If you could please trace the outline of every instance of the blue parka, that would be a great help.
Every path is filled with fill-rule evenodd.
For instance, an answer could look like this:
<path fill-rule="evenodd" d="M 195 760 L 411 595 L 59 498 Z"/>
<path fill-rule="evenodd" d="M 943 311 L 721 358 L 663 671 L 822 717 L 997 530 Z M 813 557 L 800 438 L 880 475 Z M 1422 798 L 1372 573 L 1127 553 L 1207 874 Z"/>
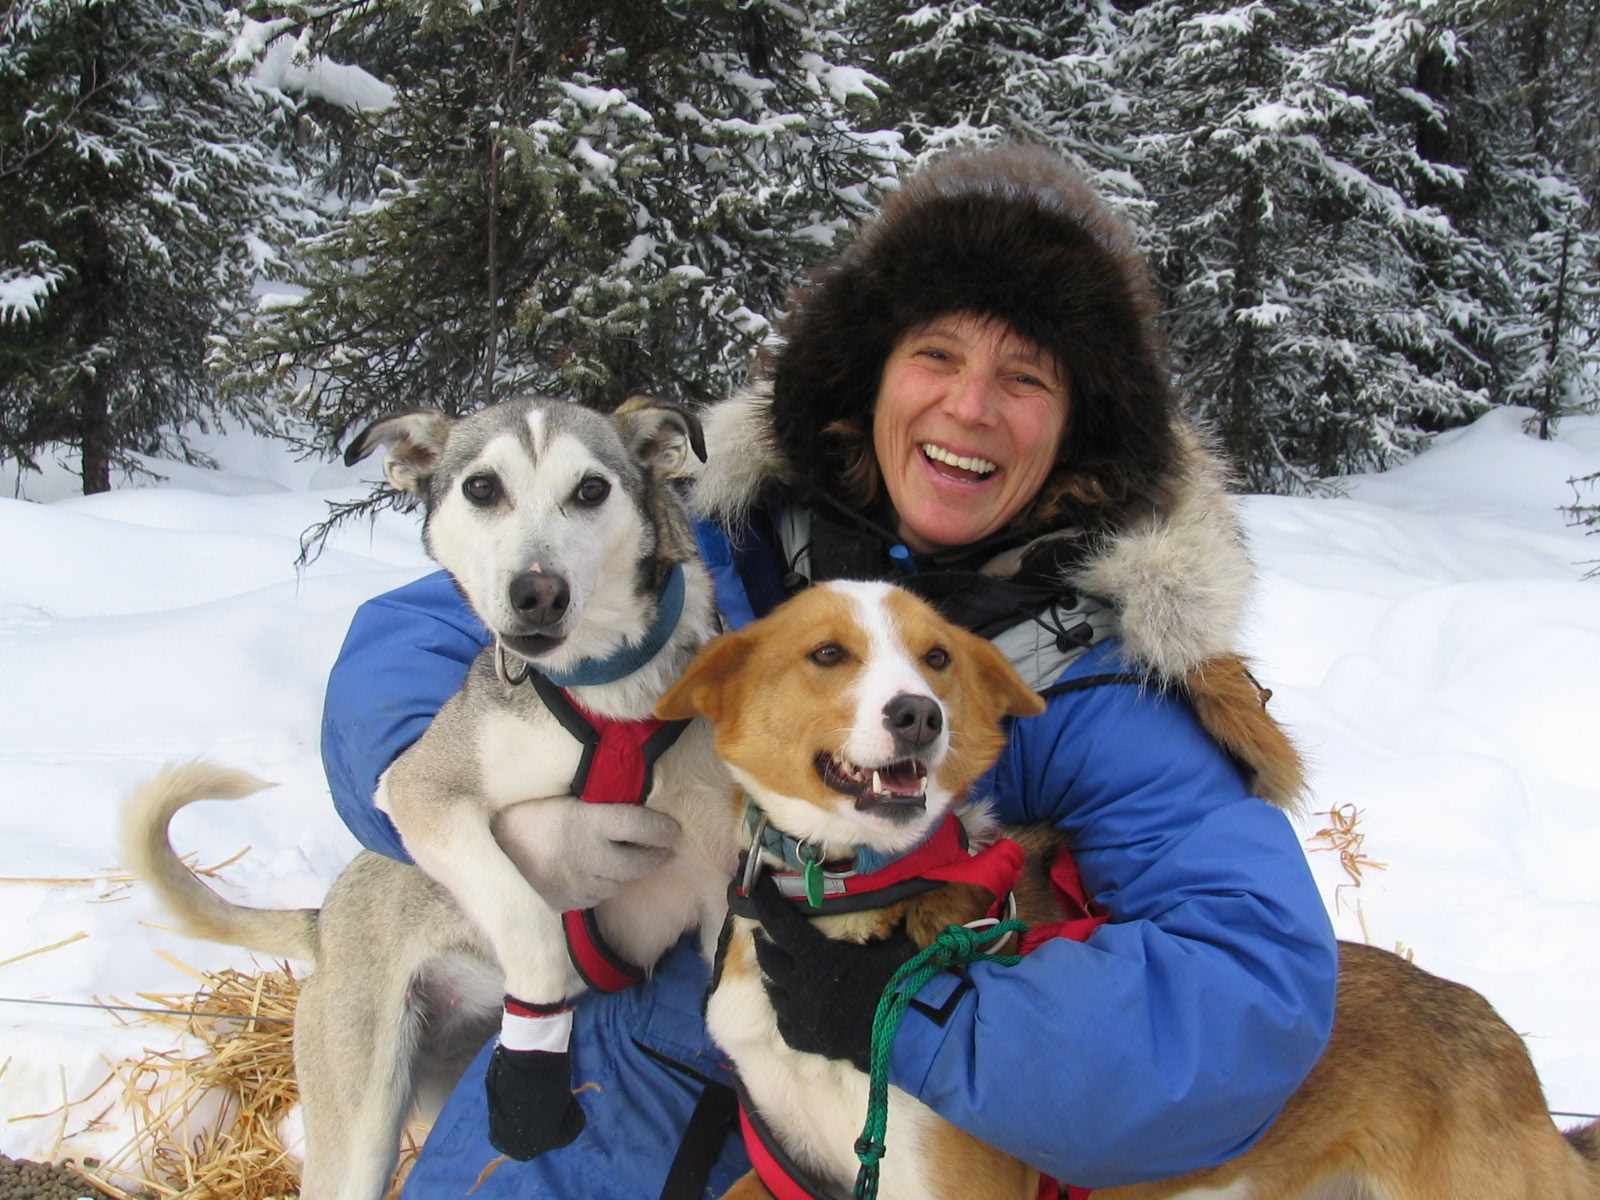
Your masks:
<path fill-rule="evenodd" d="M 1114 916 L 1085 943 L 1052 941 L 1013 969 L 984 964 L 938 977 L 925 987 L 896 1037 L 890 1078 L 952 1122 L 1068 1183 L 1104 1187 L 1172 1176 L 1227 1161 L 1257 1140 L 1325 1047 L 1332 1023 L 1336 957 L 1330 926 L 1292 825 L 1283 812 L 1251 794 L 1239 767 L 1212 740 L 1181 693 L 1138 682 L 1143 670 L 1113 636 L 1073 660 L 1050 691 L 1046 713 L 1014 723 L 1008 746 L 981 786 L 1005 822 L 1050 821 L 1067 834 L 1086 887 Z M 638 1199 L 684 1195 L 687 1163 L 674 1165 L 692 1119 L 706 1128 L 708 1084 L 729 1081 L 722 1055 L 708 1042 L 700 1013 L 708 971 L 686 938 L 640 987 L 580 1001 L 573 1034 L 574 1078 L 599 1086 L 582 1093 L 589 1124 L 574 1144 L 530 1163 L 501 1161 L 486 1139 L 485 1048 L 441 1114 L 405 1187 L 412 1200 Z M 405 858 L 395 830 L 371 802 L 376 779 L 459 684 L 487 635 L 441 572 L 370 601 L 358 611 L 329 682 L 323 750 L 337 809 L 366 847 Z M 701 526 L 723 613 L 742 619 L 766 606 L 726 563 L 726 543 Z M 717 1151 L 703 1195 L 718 1197 L 749 1165 L 732 1135 Z"/>

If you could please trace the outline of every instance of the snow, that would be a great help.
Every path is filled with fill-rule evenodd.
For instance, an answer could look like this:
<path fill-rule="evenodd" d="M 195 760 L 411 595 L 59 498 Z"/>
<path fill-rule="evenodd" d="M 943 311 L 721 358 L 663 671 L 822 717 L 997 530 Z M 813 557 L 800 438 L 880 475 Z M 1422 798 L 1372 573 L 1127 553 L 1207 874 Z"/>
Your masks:
<path fill-rule="evenodd" d="M 874 103 L 878 95 L 886 89 L 886 84 L 876 76 L 861 68 L 827 62 L 816 54 L 808 53 L 800 57 L 800 68 L 819 90 L 830 96 L 836 104 L 847 105 L 857 96 Z"/>
<path fill-rule="evenodd" d="M 627 97 L 626 93 L 619 89 L 579 85 L 561 81 L 558 86 L 569 99 L 595 116 L 611 116 L 628 119 L 647 124 L 652 121 L 650 114 Z"/>
<path fill-rule="evenodd" d="M 264 906 L 312 906 L 357 846 L 332 812 L 316 755 L 321 688 L 354 607 L 427 570 L 413 517 L 393 513 L 340 532 L 310 567 L 295 569 L 301 531 L 325 515 L 325 501 L 354 499 L 377 470 L 292 460 L 277 443 L 235 434 L 201 441 L 221 470 L 157 463 L 167 482 L 83 498 L 62 466 L 0 486 L 35 499 L 0 499 L 0 638 L 8 685 L 0 702 L 0 892 L 9 918 L 0 932 L 0 1150 L 13 1155 L 114 1154 L 130 1134 L 117 1108 L 92 1132 L 80 1130 L 108 1101 L 40 1118 L 99 1086 L 115 1063 L 176 1042 L 177 1034 L 90 1008 L 45 1007 L 19 1001 L 85 1002 L 191 991 L 194 982 L 157 950 L 197 969 L 253 968 L 250 954 L 173 934 L 144 890 L 115 880 L 114 822 L 122 796 L 164 762 L 203 755 L 282 785 L 236 804 L 197 804 L 175 822 L 175 840 L 209 866 L 250 849 L 224 872 L 226 895 Z M 1590 1015 L 1600 981 L 1600 754 L 1600 581 L 1582 579 L 1600 549 L 1558 511 L 1575 499 L 1569 479 L 1600 470 L 1600 417 L 1568 418 L 1548 443 L 1524 434 L 1525 410 L 1496 410 L 1393 471 L 1339 481 L 1338 497 L 1247 497 L 1243 509 L 1261 580 L 1246 639 L 1275 707 L 1310 757 L 1316 795 L 1301 826 L 1315 873 L 1342 935 L 1412 952 L 1423 967 L 1480 988 L 1528 1041 L 1555 1110 L 1592 1113 L 1600 1103 L 1600 1047 Z M 1360 836 L 1349 876 L 1325 831 L 1342 821 Z"/>
<path fill-rule="evenodd" d="M 297 37 L 276 35 L 290 23 L 285 20 L 261 23 L 245 19 L 229 56 L 234 64 L 255 61 L 251 77 L 258 86 L 277 89 L 285 93 L 321 99 L 352 111 L 382 112 L 395 105 L 396 89 L 359 67 L 337 63 L 324 56 L 307 53 L 307 33 Z"/>
<path fill-rule="evenodd" d="M 1266 131 L 1288 130 L 1298 128 L 1308 121 L 1310 115 L 1305 109 L 1278 101 L 1259 104 L 1242 115 L 1244 123 Z"/>
<path fill-rule="evenodd" d="M 43 274 L 9 273 L 0 277 L 0 325 L 13 320 L 20 322 L 36 317 L 55 288 L 65 277 L 61 272 L 48 272 Z"/>

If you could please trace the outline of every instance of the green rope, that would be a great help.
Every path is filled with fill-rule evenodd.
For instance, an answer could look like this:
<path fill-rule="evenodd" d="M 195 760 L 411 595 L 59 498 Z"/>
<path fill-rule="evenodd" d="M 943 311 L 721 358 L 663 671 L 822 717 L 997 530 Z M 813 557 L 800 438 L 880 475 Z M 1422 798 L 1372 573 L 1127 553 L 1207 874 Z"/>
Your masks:
<path fill-rule="evenodd" d="M 981 949 L 1011 933 L 1026 931 L 1026 924 L 1017 920 L 1007 920 L 980 930 L 950 924 L 933 942 L 902 965 L 888 983 L 875 1011 L 871 1040 L 868 1109 L 863 1131 L 854 1146 L 860 1164 L 852 1200 L 876 1200 L 880 1161 L 885 1153 L 890 1050 L 902 1017 L 917 991 L 934 975 L 953 966 L 977 962 L 994 962 L 1010 967 L 1022 960 L 1020 955 L 993 955 Z"/>

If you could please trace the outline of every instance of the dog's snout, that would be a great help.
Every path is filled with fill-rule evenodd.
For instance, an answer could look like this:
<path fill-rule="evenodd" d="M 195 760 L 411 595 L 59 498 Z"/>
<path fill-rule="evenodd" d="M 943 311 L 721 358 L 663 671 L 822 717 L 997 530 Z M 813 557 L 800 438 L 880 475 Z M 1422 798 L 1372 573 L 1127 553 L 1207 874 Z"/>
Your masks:
<path fill-rule="evenodd" d="M 509 599 L 513 609 L 522 617 L 535 625 L 548 625 L 556 623 L 564 616 L 570 601 L 570 588 L 562 576 L 539 570 L 529 570 L 515 577 L 509 586 Z"/>
<path fill-rule="evenodd" d="M 939 736 L 942 730 L 942 712 L 936 700 L 926 696 L 900 693 L 888 702 L 883 709 L 885 727 L 899 742 L 917 747 L 927 746 Z"/>

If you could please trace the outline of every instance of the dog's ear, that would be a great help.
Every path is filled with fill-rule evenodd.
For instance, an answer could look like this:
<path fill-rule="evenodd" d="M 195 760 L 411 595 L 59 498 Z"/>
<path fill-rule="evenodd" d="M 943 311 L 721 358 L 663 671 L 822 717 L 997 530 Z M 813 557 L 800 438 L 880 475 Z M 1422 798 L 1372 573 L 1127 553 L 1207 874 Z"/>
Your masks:
<path fill-rule="evenodd" d="M 703 463 L 707 456 L 702 428 L 698 419 L 686 409 L 676 404 L 637 394 L 624 401 L 613 414 L 613 419 L 628 449 L 658 480 L 686 474 L 694 468 L 689 457 L 691 451 Z"/>
<path fill-rule="evenodd" d="M 735 631 L 715 638 L 703 648 L 676 683 L 657 702 L 653 710 L 658 718 L 671 720 L 703 715 L 714 723 L 719 722 L 732 704 L 737 675 L 752 649 L 750 640 Z"/>
<path fill-rule="evenodd" d="M 380 445 L 388 447 L 383 469 L 391 485 L 402 491 L 419 493 L 425 490 L 428 478 L 436 464 L 454 421 L 441 410 L 425 409 L 381 419 L 371 425 L 350 444 L 344 455 L 345 465 L 352 465 L 368 456 Z"/>
<path fill-rule="evenodd" d="M 982 692 L 1000 699 L 1003 706 L 1001 711 L 1006 715 L 1021 716 L 1033 716 L 1043 712 L 1046 706 L 1042 697 L 1026 684 L 1003 653 L 988 640 L 974 634 L 967 634 L 963 641 L 970 666 L 977 674 Z"/>

